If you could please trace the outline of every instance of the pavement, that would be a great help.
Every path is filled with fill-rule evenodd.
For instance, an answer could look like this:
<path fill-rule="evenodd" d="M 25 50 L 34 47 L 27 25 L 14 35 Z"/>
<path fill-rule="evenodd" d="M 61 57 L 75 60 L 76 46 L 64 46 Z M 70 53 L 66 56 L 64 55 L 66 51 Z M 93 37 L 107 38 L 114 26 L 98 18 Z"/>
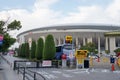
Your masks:
<path fill-rule="evenodd" d="M 6 60 L 2 59 L 1 58 L 0 69 L 0 80 L 22 80 L 22 75 L 20 74 L 16 74 L 18 73 L 14 71 L 12 66 L 13 62 L 14 59 L 15 61 L 14 57 L 13 59 L 11 58 L 10 60 L 10 55 L 8 59 L 8 56 L 4 56 L 9 62 L 9 64 Z M 11 65 L 10 66 L 10 64 L 11 64 Z"/>

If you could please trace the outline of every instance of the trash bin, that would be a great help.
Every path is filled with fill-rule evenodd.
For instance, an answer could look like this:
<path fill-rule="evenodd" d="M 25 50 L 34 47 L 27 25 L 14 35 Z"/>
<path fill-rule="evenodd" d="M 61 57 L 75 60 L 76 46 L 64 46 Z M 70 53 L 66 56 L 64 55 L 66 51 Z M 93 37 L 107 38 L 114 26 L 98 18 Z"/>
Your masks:
<path fill-rule="evenodd" d="M 89 68 L 89 60 L 84 60 L 84 68 Z"/>

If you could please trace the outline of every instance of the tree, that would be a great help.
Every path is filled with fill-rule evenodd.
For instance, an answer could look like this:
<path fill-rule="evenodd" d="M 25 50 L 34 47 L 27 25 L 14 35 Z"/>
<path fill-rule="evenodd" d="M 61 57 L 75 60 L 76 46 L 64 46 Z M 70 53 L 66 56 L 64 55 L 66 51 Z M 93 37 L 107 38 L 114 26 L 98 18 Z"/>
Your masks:
<path fill-rule="evenodd" d="M 118 48 L 113 51 L 115 52 L 117 57 L 120 56 L 120 48 Z"/>
<path fill-rule="evenodd" d="M 21 45 L 19 45 L 19 47 L 17 51 L 19 57 L 21 57 Z"/>
<path fill-rule="evenodd" d="M 2 41 L 3 43 L 4 44 L 0 45 L 0 51 L 2 52 L 7 51 L 7 50 L 11 45 L 12 44 L 17 40 L 15 39 L 10 37 L 8 33 L 4 35 L 4 40 Z"/>
<path fill-rule="evenodd" d="M 90 42 L 89 44 L 88 42 L 85 46 L 81 46 L 81 48 L 79 49 L 84 50 L 88 50 L 90 52 L 98 53 L 97 52 L 95 44 Z"/>
<path fill-rule="evenodd" d="M 44 42 L 42 38 L 39 38 L 37 42 L 36 53 L 36 59 L 41 60 L 43 55 Z"/>
<path fill-rule="evenodd" d="M 21 22 L 16 20 L 15 20 L 10 23 L 8 23 L 8 19 L 7 21 L 0 21 L 0 35 L 3 35 L 4 36 L 3 43 L 4 44 L 0 45 L 0 51 L 6 51 L 14 42 L 15 44 L 16 39 L 11 37 L 9 34 L 10 31 L 15 30 L 19 30 L 22 26 L 21 27 Z"/>
<path fill-rule="evenodd" d="M 34 41 L 32 41 L 31 50 L 31 57 L 29 58 L 34 59 L 35 57 L 36 46 L 36 42 Z"/>
<path fill-rule="evenodd" d="M 28 58 L 29 58 L 29 52 L 30 54 L 29 49 L 29 43 L 25 43 L 25 57 Z"/>
<path fill-rule="evenodd" d="M 56 50 L 53 36 L 52 35 L 48 35 L 45 40 L 45 44 L 44 48 L 43 52 L 44 50 L 43 55 L 43 59 L 47 60 L 51 60 L 54 59 Z"/>
<path fill-rule="evenodd" d="M 23 55 L 22 56 L 20 56 L 25 58 L 25 43 L 23 43 L 21 47 L 21 53 L 19 53 Z"/>

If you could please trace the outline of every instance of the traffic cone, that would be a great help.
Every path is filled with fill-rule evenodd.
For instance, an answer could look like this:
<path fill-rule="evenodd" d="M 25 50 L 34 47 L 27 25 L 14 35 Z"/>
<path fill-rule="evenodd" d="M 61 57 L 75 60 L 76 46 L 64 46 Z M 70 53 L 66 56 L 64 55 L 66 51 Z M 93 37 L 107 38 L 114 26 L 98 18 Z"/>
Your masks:
<path fill-rule="evenodd" d="M 112 64 L 111 69 L 113 72 L 115 69 L 114 64 Z"/>

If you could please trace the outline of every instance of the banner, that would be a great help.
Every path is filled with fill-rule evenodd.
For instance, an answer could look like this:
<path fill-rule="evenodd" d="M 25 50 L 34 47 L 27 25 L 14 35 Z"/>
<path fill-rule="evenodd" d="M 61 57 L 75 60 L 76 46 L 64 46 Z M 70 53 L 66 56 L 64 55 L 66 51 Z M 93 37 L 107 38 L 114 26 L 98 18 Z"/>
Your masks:
<path fill-rule="evenodd" d="M 3 39 L 3 35 L 0 35 L 0 41 L 4 40 Z"/>

